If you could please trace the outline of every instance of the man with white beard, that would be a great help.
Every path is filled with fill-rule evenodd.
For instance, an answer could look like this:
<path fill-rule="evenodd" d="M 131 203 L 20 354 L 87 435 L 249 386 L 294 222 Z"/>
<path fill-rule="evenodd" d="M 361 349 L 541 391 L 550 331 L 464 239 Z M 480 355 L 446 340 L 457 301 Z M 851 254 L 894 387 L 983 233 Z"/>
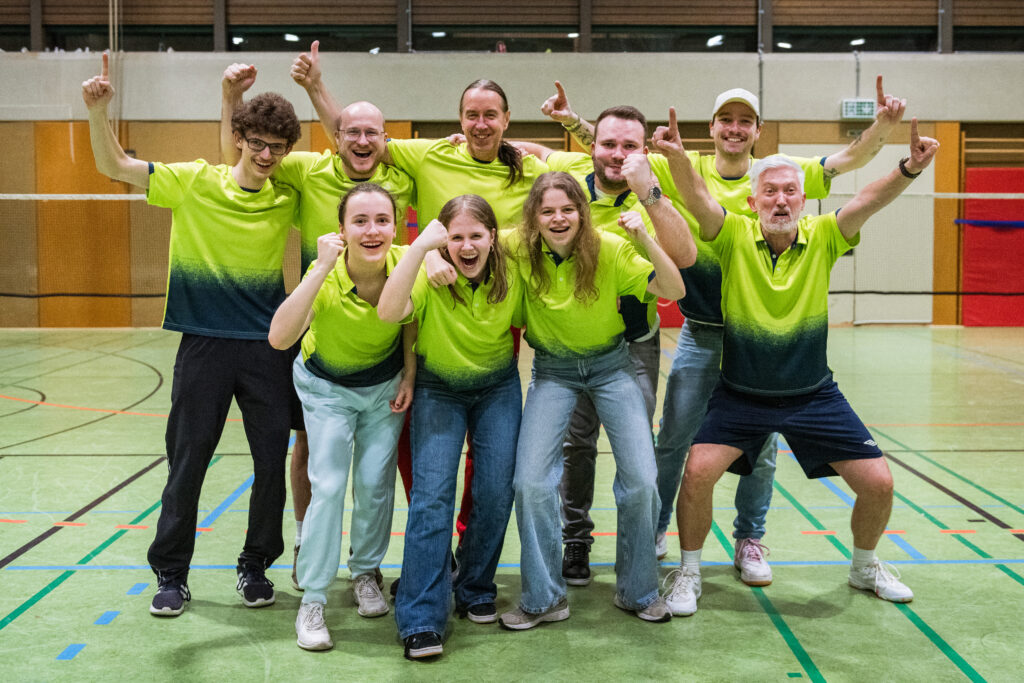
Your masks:
<path fill-rule="evenodd" d="M 910 602 L 914 594 L 875 555 L 875 548 L 888 522 L 893 500 L 893 479 L 879 447 L 838 389 L 826 360 L 829 272 L 839 256 L 859 243 L 859 230 L 870 217 L 899 196 L 930 163 L 939 145 L 935 139 L 919 136 L 916 118 L 912 120 L 910 152 L 887 176 L 868 185 L 837 212 L 800 218 L 805 202 L 802 167 L 780 154 L 756 161 L 750 171 L 752 195 L 746 200 L 756 219 L 727 211 L 713 198 L 685 152 L 675 119 L 675 111 L 670 109 L 669 126 L 656 130 L 653 146 L 668 158 L 675 186 L 700 225 L 700 237 L 714 249 L 722 268 L 723 353 L 720 378 L 709 401 L 707 414 L 693 442 L 680 492 L 682 564 L 673 574 L 666 601 L 674 615 L 694 614 L 701 592 L 700 553 L 712 524 L 712 496 L 715 483 L 727 469 L 743 474 L 750 471 L 768 433 L 782 433 L 809 479 L 839 474 L 857 495 L 851 518 L 854 549 L 848 584 L 894 602 Z"/>

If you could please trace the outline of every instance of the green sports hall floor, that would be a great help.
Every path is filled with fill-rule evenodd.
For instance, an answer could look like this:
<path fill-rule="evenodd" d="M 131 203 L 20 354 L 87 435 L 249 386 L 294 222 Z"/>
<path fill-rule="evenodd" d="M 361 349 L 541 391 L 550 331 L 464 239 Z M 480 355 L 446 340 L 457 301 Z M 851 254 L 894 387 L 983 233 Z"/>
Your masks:
<path fill-rule="evenodd" d="M 279 591 L 275 606 L 246 610 L 235 593 L 234 561 L 244 535 L 251 470 L 237 410 L 228 424 L 202 493 L 199 534 L 190 581 L 193 599 L 180 619 L 155 619 L 146 610 L 156 587 L 144 557 L 157 519 L 164 478 L 163 435 L 177 335 L 157 330 L 0 331 L 0 673 L 3 681 L 452 680 L 640 680 L 1020 681 L 1024 675 L 1024 330 L 870 326 L 832 329 L 829 358 L 840 386 L 889 456 L 896 484 L 895 510 L 878 554 L 895 565 L 917 596 L 909 605 L 893 605 L 847 586 L 850 492 L 838 479 L 807 481 L 788 452 L 781 452 L 767 537 L 776 581 L 764 590 L 741 585 L 731 565 L 732 474 L 718 485 L 714 525 L 704 553 L 704 592 L 697 615 L 663 624 L 644 623 L 612 606 L 615 515 L 611 491 L 612 459 L 602 436 L 595 516 L 598 533 L 592 558 L 597 579 L 587 588 L 570 588 L 571 619 L 519 633 L 454 621 L 445 656 L 430 664 L 404 661 L 392 616 L 367 621 L 355 613 L 344 568 L 331 593 L 327 617 L 336 645 L 329 653 L 307 653 L 296 647 L 293 624 L 300 595 L 289 586 L 290 552 L 268 571 Z M 499 611 L 513 605 L 519 593 L 518 538 L 512 522 L 497 578 Z M 400 495 L 393 522 L 394 535 L 382 570 L 389 581 L 398 575 L 407 509 Z M 669 367 L 677 330 L 662 331 L 663 378 Z M 680 560 L 674 534 L 663 574 Z M 284 532 L 288 547 L 294 533 L 288 508 Z"/>

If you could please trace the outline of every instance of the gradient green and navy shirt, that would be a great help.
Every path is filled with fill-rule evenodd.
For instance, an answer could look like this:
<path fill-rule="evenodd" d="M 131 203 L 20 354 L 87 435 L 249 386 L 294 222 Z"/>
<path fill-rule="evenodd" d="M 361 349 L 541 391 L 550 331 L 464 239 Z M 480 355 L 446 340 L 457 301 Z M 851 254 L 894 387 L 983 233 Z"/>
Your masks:
<path fill-rule="evenodd" d="M 535 180 L 549 168 L 536 157 L 529 155 L 523 157 L 523 177 L 509 188 L 506 184 L 508 167 L 496 159 L 490 162 L 482 162 L 475 159 L 467 152 L 465 143 L 454 147 L 445 139 L 405 139 L 388 141 L 388 150 L 394 164 L 412 177 L 416 183 L 417 224 L 423 229 L 436 218 L 444 204 L 452 198 L 464 194 L 477 194 L 489 203 L 495 214 L 500 228 L 507 228 L 522 223 L 522 208 Z"/>
<path fill-rule="evenodd" d="M 827 363 L 826 352 L 828 329 L 828 294 L 831 269 L 840 256 L 859 242 L 859 235 L 848 242 L 839 230 L 834 212 L 825 215 L 800 218 L 796 241 L 775 260 L 761 230 L 758 219 L 727 213 L 721 231 L 710 244 L 720 261 L 723 275 L 722 305 L 724 324 L 722 379 L 730 387 L 741 392 L 770 396 L 809 394 L 831 380 L 832 375 Z"/>
<path fill-rule="evenodd" d="M 653 266 L 639 255 L 628 241 L 607 232 L 601 232 L 599 256 L 594 283 L 599 292 L 596 300 L 582 303 L 575 298 L 576 260 L 573 255 L 564 260 L 546 249 L 542 263 L 550 284 L 547 290 L 538 297 L 531 282 L 532 271 L 528 257 L 518 235 L 510 240 L 509 251 L 517 263 L 526 291 L 524 301 L 525 339 L 535 351 L 560 358 L 578 358 L 595 356 L 612 350 L 622 341 L 625 326 L 617 307 L 618 296 L 632 296 L 645 303 L 656 300 L 656 296 L 646 290 L 654 274 Z"/>
<path fill-rule="evenodd" d="M 680 270 L 686 289 L 686 296 L 676 303 L 686 318 L 702 323 L 722 325 L 721 293 L 722 271 L 714 251 L 700 239 L 699 225 L 695 217 L 687 210 L 671 175 L 668 160 L 661 154 L 650 154 L 648 158 L 663 190 L 687 221 L 697 246 L 697 259 L 694 265 Z M 737 178 L 722 178 L 715 165 L 715 155 L 701 155 L 697 152 L 691 151 L 687 153 L 691 163 L 706 184 L 712 197 L 729 212 L 750 217 L 757 215 L 750 208 L 746 200 L 751 193 L 749 173 Z M 820 199 L 828 196 L 830 189 L 830 179 L 824 176 L 824 157 L 812 158 L 789 157 L 805 171 L 804 191 L 808 199 Z M 750 165 L 756 160 L 751 157 Z"/>
<path fill-rule="evenodd" d="M 339 225 L 338 208 L 342 197 L 354 186 L 363 182 L 371 182 L 383 186 L 394 198 L 397 206 L 396 217 L 396 242 L 403 243 L 407 238 L 405 231 L 406 210 L 414 200 L 414 188 L 412 179 L 396 167 L 379 164 L 371 177 L 364 179 L 351 179 L 346 174 L 340 157 L 329 150 L 322 153 L 302 152 L 293 152 L 284 157 L 274 174 L 274 179 L 292 186 L 300 192 L 298 221 L 301 237 L 301 272 L 305 273 L 317 256 L 317 241 L 319 237 L 330 232 L 337 232 Z"/>
<path fill-rule="evenodd" d="M 545 161 L 552 171 L 564 171 L 574 176 L 580 183 L 589 200 L 592 223 L 597 230 L 610 232 L 628 240 L 642 258 L 651 261 L 644 246 L 625 231 L 618 223 L 619 217 L 627 211 L 636 211 L 640 214 L 650 235 L 657 237 L 653 224 L 645 208 L 635 194 L 629 189 L 618 195 L 603 194 L 596 188 L 593 161 L 591 155 L 575 152 L 552 152 Z M 620 312 L 626 325 L 625 338 L 629 341 L 645 338 L 658 328 L 657 300 L 644 304 L 634 297 L 626 296 L 620 300 Z"/>
<path fill-rule="evenodd" d="M 305 366 L 314 375 L 344 386 L 354 387 L 371 386 L 392 379 L 403 367 L 403 354 L 400 324 L 384 322 L 378 316 L 376 307 L 359 297 L 355 286 L 348 273 L 346 265 L 347 249 L 339 257 L 334 269 L 329 273 L 316 296 L 312 308 L 314 316 L 309 328 L 302 339 L 301 350 Z M 391 272 L 408 247 L 404 246 L 392 246 L 386 256 L 385 268 L 387 273 Z"/>
<path fill-rule="evenodd" d="M 238 186 L 228 165 L 212 166 L 200 160 L 195 162 L 168 164 L 152 163 L 147 194 L 148 203 L 172 209 L 168 280 L 163 325 L 165 329 L 203 336 L 243 339 L 266 339 L 271 318 L 285 296 L 282 264 L 288 231 L 295 222 L 298 195 L 292 188 L 267 180 L 259 191 L 248 191 Z"/>
<path fill-rule="evenodd" d="M 517 371 L 510 326 L 522 326 L 523 284 L 514 262 L 508 262 L 508 292 L 502 301 L 493 304 L 487 300 L 494 284 L 493 273 L 485 281 L 476 286 L 459 273 L 456 282 L 450 287 L 434 287 L 429 284 L 425 271 L 421 269 L 411 293 L 418 330 L 416 351 L 420 365 L 450 388 L 459 391 L 478 390 L 496 384 Z M 452 294 L 452 288 L 463 301 L 457 302 Z M 423 373 L 417 375 L 417 382 L 423 381 Z"/>

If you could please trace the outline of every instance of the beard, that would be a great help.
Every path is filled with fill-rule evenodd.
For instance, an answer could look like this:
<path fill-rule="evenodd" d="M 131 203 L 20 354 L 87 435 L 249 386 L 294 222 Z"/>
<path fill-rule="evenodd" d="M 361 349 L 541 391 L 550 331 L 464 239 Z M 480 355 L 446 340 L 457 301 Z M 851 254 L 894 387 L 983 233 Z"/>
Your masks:
<path fill-rule="evenodd" d="M 787 234 L 796 230 L 799 222 L 799 217 L 790 217 L 784 221 L 775 217 L 770 213 L 759 215 L 761 229 L 766 233 L 777 235 Z"/>
<path fill-rule="evenodd" d="M 605 172 L 605 165 L 595 161 L 594 166 L 595 176 L 599 184 L 602 191 L 609 194 L 620 194 L 629 188 L 628 183 L 624 178 L 620 180 L 612 180 L 608 178 Z"/>

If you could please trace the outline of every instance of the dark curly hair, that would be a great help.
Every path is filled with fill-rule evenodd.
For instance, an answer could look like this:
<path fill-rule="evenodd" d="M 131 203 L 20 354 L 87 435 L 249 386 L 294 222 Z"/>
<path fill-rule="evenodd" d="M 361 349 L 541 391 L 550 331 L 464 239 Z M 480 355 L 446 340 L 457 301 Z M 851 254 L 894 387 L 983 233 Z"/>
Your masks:
<path fill-rule="evenodd" d="M 290 148 L 301 136 L 301 125 L 290 102 L 281 95 L 269 92 L 258 95 L 234 109 L 231 120 L 232 130 L 244 136 L 248 133 L 262 133 L 285 139 Z"/>

